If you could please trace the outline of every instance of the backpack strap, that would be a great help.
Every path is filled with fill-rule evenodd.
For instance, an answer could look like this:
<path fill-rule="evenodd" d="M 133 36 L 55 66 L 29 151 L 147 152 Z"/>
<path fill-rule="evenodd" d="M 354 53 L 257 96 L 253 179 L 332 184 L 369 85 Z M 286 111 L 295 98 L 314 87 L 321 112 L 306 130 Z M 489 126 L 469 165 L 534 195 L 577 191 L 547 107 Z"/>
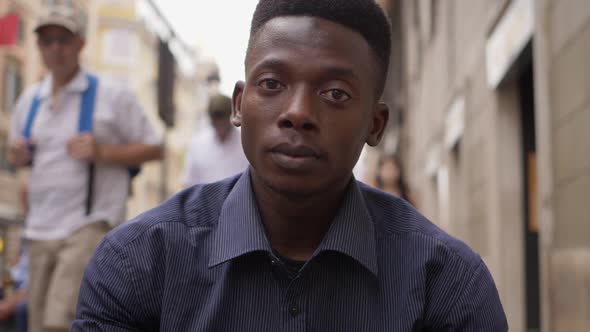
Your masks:
<path fill-rule="evenodd" d="M 93 115 L 94 111 L 96 94 L 98 85 L 98 77 L 87 73 L 88 86 L 86 90 L 82 95 L 80 116 L 79 119 L 79 124 L 78 128 L 80 133 L 87 132 L 91 132 L 93 128 Z M 38 89 L 33 98 L 22 133 L 22 136 L 28 139 L 31 138 L 32 127 L 40 106 L 41 100 Z"/>
<path fill-rule="evenodd" d="M 93 117 L 95 106 L 95 102 L 98 84 L 98 79 L 95 75 L 87 74 L 88 86 L 82 95 L 81 100 L 81 104 L 79 120 L 79 124 L 78 128 L 80 133 L 92 132 L 93 128 Z"/>
<path fill-rule="evenodd" d="M 87 76 L 89 84 L 88 88 L 82 97 L 80 118 L 79 121 L 79 132 L 82 133 L 87 132 L 91 132 L 93 128 L 93 117 L 95 102 L 96 94 L 98 83 L 98 79 L 95 75 L 88 74 Z M 140 167 L 129 167 L 128 171 L 130 178 L 133 178 L 140 173 L 141 169 Z"/>
<path fill-rule="evenodd" d="M 79 119 L 79 132 L 82 133 L 92 132 L 93 128 L 93 120 L 98 82 L 98 77 L 87 73 L 88 86 L 82 95 L 81 100 L 81 105 Z M 88 166 L 88 171 L 87 188 L 85 204 L 85 211 L 86 215 L 90 214 L 92 210 L 92 204 L 94 193 L 94 187 L 96 167 L 94 162 L 90 162 Z"/>

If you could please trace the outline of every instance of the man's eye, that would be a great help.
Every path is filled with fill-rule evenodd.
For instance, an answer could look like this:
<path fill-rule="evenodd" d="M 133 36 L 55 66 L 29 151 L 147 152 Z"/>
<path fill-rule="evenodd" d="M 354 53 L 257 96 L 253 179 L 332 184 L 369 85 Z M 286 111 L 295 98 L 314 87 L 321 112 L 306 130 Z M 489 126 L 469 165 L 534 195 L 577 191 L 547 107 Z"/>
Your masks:
<path fill-rule="evenodd" d="M 329 99 L 333 101 L 342 102 L 344 102 L 352 98 L 351 97 L 350 95 L 344 91 L 339 89 L 331 89 L 325 91 L 321 93 L 322 96 Z"/>
<path fill-rule="evenodd" d="M 276 90 L 281 88 L 283 86 L 282 85 L 279 81 L 272 79 L 263 79 L 259 84 L 259 86 L 265 89 L 270 90 Z"/>

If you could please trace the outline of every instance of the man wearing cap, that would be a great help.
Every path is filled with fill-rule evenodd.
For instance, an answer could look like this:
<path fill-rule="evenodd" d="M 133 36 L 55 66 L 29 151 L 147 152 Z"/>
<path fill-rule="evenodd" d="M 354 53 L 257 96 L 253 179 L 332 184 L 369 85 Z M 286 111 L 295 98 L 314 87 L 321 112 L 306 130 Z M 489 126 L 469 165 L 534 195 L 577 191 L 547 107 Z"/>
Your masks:
<path fill-rule="evenodd" d="M 82 10 L 66 2 L 58 2 L 44 9 L 35 30 L 39 51 L 49 74 L 42 82 L 26 90 L 17 102 L 13 116 L 10 135 L 9 161 L 17 167 L 31 167 L 29 186 L 29 207 L 24 234 L 30 241 L 29 318 L 29 331 L 67 331 L 73 319 L 83 270 L 98 244 L 109 230 L 124 220 L 130 177 L 129 168 L 135 168 L 145 161 L 160 159 L 162 155 L 161 140 L 145 116 L 134 94 L 120 85 L 101 79 L 80 67 L 80 53 L 84 46 L 85 16 Z"/>
<path fill-rule="evenodd" d="M 248 167 L 248 162 L 243 151 L 239 131 L 231 124 L 230 119 L 232 107 L 230 98 L 221 94 L 217 94 L 210 98 L 208 109 L 208 114 L 211 126 L 206 128 L 192 139 L 189 148 L 187 155 L 183 179 L 185 186 L 189 186 L 200 183 L 208 183 L 220 180 L 244 171 Z"/>

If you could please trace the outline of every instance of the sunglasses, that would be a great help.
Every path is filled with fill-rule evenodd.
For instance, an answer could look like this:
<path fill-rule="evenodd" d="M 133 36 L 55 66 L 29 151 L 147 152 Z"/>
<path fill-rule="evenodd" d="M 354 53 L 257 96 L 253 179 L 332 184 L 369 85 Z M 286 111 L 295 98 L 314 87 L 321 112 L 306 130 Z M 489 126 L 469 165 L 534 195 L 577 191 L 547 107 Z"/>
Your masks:
<path fill-rule="evenodd" d="M 72 41 L 74 39 L 74 35 L 63 35 L 59 36 L 39 36 L 38 39 L 39 44 L 44 47 L 48 47 L 56 43 L 61 46 L 69 45 Z"/>

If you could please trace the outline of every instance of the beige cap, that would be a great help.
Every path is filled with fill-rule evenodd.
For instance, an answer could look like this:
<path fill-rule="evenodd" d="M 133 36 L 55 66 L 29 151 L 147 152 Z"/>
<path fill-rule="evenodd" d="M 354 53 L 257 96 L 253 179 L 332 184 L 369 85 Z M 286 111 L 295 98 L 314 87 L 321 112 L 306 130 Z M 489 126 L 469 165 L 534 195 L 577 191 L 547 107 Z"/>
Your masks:
<path fill-rule="evenodd" d="M 34 31 L 37 32 L 42 28 L 46 26 L 53 25 L 64 27 L 72 32 L 81 36 L 85 35 L 87 17 L 85 11 L 81 8 L 72 3 L 74 2 L 63 1 L 63 3 L 58 4 L 46 5 L 41 7 L 41 14 L 38 19 L 37 25 L 35 27 Z"/>

